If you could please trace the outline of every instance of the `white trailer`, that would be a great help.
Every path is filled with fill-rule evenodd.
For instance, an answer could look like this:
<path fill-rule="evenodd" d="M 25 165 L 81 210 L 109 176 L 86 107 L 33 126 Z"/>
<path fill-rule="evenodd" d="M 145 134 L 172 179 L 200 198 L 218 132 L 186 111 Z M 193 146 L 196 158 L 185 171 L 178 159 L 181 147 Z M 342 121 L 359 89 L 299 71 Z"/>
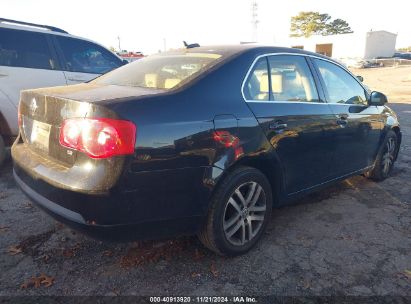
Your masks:
<path fill-rule="evenodd" d="M 323 54 L 339 60 L 348 59 L 366 60 L 381 57 L 391 57 L 395 54 L 396 34 L 381 30 L 382 31 L 371 31 L 364 33 L 356 33 L 332 35 L 327 36 L 315 35 L 308 38 L 303 37 L 289 38 L 289 46 Z"/>

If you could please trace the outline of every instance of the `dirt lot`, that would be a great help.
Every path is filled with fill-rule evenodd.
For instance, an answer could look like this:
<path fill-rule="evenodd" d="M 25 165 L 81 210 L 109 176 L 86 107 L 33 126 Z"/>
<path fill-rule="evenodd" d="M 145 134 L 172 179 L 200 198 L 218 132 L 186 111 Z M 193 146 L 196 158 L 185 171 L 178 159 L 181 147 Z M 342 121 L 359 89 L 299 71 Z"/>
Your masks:
<path fill-rule="evenodd" d="M 391 177 L 382 183 L 374 183 L 361 176 L 357 176 L 303 199 L 295 205 L 276 210 L 261 242 L 249 254 L 235 258 L 224 258 L 216 256 L 205 250 L 194 237 L 152 242 L 121 244 L 102 243 L 76 233 L 56 222 L 32 205 L 16 187 L 11 175 L 11 163 L 0 171 L 0 295 L 209 295 L 371 295 L 394 295 L 411 296 L 411 211 L 411 103 L 391 104 L 399 115 L 402 124 L 403 140 L 399 158 Z M 397 96 L 384 78 L 390 70 L 372 69 L 360 71 L 369 84 L 382 91 L 387 91 L 391 98 Z M 398 96 L 398 101 L 402 101 L 403 91 Z M 403 99 L 411 102 L 411 94 Z"/>
<path fill-rule="evenodd" d="M 397 67 L 376 68 L 362 69 L 352 69 L 352 72 L 356 75 L 360 75 L 364 77 L 364 83 L 372 90 L 379 91 L 385 93 L 388 97 L 389 102 L 407 102 L 411 101 L 411 66 L 399 66 Z"/>

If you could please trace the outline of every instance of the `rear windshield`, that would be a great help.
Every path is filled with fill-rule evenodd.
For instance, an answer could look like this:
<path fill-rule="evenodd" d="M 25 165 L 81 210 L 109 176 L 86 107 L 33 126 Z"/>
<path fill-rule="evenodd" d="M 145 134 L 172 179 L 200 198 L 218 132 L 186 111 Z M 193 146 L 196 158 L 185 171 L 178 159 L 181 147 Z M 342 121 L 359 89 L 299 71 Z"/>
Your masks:
<path fill-rule="evenodd" d="M 221 55 L 212 53 L 184 53 L 180 54 L 154 55 L 144 58 L 124 66 L 95 79 L 92 83 L 110 85 L 133 86 L 138 87 L 162 89 L 168 90 L 190 81 L 220 61 Z"/>

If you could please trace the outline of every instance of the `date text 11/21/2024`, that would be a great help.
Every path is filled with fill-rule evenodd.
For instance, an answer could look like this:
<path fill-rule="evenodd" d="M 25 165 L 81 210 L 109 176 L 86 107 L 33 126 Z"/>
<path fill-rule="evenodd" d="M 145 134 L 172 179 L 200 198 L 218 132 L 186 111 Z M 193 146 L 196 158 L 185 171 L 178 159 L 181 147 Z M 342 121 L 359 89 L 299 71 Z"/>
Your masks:
<path fill-rule="evenodd" d="M 253 297 L 236 296 L 232 297 L 216 297 L 208 296 L 186 297 L 180 296 L 182 297 L 150 297 L 150 302 L 153 303 L 192 303 L 190 302 L 197 303 L 257 303 L 257 299 Z"/>

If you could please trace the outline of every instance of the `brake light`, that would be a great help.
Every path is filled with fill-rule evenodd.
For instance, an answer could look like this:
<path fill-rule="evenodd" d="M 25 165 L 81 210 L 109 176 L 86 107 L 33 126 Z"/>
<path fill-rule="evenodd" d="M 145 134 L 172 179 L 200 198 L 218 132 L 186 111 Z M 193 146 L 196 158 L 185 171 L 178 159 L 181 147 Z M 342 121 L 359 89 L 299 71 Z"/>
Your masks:
<path fill-rule="evenodd" d="M 77 150 L 85 153 L 92 158 L 106 158 L 118 155 L 124 155 L 134 153 L 135 140 L 136 136 L 136 127 L 133 123 L 129 121 L 104 118 L 72 118 L 64 120 L 60 130 L 59 142 L 63 146 Z"/>

